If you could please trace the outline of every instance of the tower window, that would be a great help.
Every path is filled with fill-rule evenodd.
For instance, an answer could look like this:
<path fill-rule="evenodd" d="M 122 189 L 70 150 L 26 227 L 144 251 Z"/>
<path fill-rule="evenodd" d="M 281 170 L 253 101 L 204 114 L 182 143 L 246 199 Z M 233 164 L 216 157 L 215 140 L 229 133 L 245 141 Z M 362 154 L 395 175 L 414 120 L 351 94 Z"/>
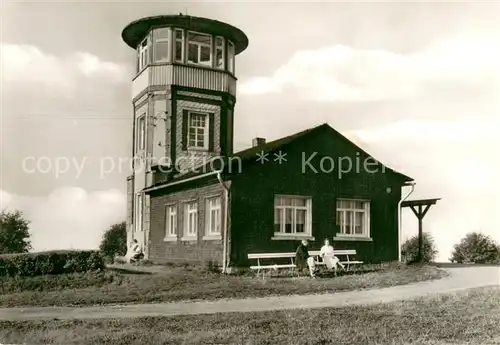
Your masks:
<path fill-rule="evenodd" d="M 141 115 L 137 120 L 136 139 L 136 152 L 144 151 L 145 147 L 146 136 L 145 123 L 145 115 Z"/>
<path fill-rule="evenodd" d="M 175 29 L 175 60 L 176 62 L 180 62 L 182 63 L 184 59 L 184 31 L 180 29 Z"/>
<path fill-rule="evenodd" d="M 149 37 L 146 37 L 141 43 L 138 48 L 138 72 L 142 71 L 149 63 Z"/>
<path fill-rule="evenodd" d="M 203 65 L 211 67 L 212 65 L 212 58 L 211 60 L 212 52 L 212 37 L 209 35 L 202 34 L 190 32 L 188 34 L 188 62 L 191 63 Z"/>
<path fill-rule="evenodd" d="M 215 42 L 216 47 L 215 54 L 215 67 L 219 69 L 224 69 L 224 39 L 221 37 L 216 37 Z"/>
<path fill-rule="evenodd" d="M 235 72 L 235 48 L 233 43 L 229 41 L 228 42 L 228 71 L 234 74 Z"/>
<path fill-rule="evenodd" d="M 188 147 L 191 148 L 208 149 L 209 125 L 209 118 L 208 114 L 204 113 L 194 112 L 189 112 L 188 121 Z"/>
<path fill-rule="evenodd" d="M 168 45 L 169 28 L 161 28 L 154 31 L 154 62 L 168 62 L 169 43 Z"/>

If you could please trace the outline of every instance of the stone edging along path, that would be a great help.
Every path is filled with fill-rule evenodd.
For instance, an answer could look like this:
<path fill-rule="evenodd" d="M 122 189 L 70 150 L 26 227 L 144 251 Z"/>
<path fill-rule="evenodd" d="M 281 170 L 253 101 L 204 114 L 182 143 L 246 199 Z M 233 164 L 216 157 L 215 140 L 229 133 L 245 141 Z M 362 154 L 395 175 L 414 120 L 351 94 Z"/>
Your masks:
<path fill-rule="evenodd" d="M 339 307 L 354 305 L 365 305 L 414 299 L 422 296 L 460 291 L 476 288 L 489 286 L 500 289 L 500 267 L 470 267 L 465 268 L 449 268 L 450 276 L 437 280 L 380 289 L 309 295 L 298 295 L 211 301 L 146 304 L 113 305 L 90 307 L 50 307 L 0 308 L 0 320 L 67 319 L 123 318 L 129 317 L 165 316 L 208 314 L 224 312 L 250 312 L 312 308 Z"/>

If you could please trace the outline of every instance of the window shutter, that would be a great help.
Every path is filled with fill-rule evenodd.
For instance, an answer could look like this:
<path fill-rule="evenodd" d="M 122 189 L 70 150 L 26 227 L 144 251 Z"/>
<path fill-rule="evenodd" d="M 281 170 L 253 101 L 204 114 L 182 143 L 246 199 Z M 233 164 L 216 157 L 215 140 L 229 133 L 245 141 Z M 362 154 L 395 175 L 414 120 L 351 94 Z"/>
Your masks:
<path fill-rule="evenodd" d="M 214 143 L 215 139 L 214 134 L 214 113 L 209 113 L 209 138 L 208 136 L 209 142 L 209 151 L 214 151 Z"/>
<path fill-rule="evenodd" d="M 182 125 L 182 150 L 187 150 L 188 138 L 188 112 L 187 110 L 183 110 Z"/>

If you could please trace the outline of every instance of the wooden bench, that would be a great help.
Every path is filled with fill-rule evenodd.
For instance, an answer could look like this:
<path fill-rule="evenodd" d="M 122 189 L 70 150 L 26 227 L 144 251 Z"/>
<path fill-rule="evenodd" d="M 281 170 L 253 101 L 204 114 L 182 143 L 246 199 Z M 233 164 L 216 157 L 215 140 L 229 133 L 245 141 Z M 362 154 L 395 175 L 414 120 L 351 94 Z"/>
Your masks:
<path fill-rule="evenodd" d="M 357 255 L 356 250 L 335 250 L 334 255 L 338 257 L 340 261 L 340 263 L 344 264 L 346 266 L 346 270 L 350 270 L 350 265 L 363 264 L 363 261 L 352 260 Z M 320 251 L 309 251 L 309 255 L 315 257 L 315 264 L 318 265 L 326 265 L 320 256 Z M 344 261 L 343 262 L 342 257 L 346 256 Z"/>
<path fill-rule="evenodd" d="M 280 253 L 256 253 L 248 254 L 248 260 L 257 260 L 257 265 L 250 266 L 250 269 L 257 270 L 257 277 L 262 270 L 263 273 L 263 278 L 265 270 L 270 270 L 289 269 L 294 270 L 296 267 L 294 261 L 296 254 L 295 252 L 284 252 Z M 261 262 L 264 261 L 272 260 L 272 259 L 276 260 L 277 259 L 290 259 L 290 263 L 284 264 L 265 264 Z"/>

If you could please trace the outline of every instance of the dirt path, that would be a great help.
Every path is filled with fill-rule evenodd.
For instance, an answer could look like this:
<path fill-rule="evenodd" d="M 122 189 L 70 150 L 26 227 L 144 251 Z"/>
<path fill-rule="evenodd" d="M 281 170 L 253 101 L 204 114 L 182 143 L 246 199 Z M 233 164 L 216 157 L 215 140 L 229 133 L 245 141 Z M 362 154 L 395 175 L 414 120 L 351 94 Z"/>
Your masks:
<path fill-rule="evenodd" d="M 489 286 L 496 286 L 500 289 L 500 267 L 473 267 L 469 268 L 449 268 L 450 276 L 439 280 L 380 289 L 312 295 L 299 295 L 263 298 L 257 298 L 194 302 L 125 305 L 115 306 L 82 307 L 4 308 L 0 309 L 0 320 L 50 319 L 54 318 L 63 319 L 143 317 L 148 316 L 163 316 L 205 314 L 224 312 L 244 312 L 278 310 L 309 308 L 338 307 L 353 305 L 364 305 L 412 299 L 431 294 L 446 293 L 474 288 Z"/>

